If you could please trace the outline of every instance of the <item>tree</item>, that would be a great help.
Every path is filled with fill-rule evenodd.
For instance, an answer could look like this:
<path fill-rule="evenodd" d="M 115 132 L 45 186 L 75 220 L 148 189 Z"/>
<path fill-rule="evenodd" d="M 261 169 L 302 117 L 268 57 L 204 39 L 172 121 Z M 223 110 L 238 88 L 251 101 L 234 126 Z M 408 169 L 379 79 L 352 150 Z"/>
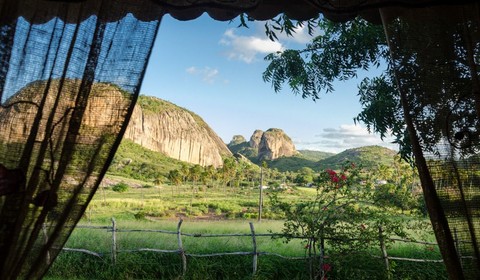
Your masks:
<path fill-rule="evenodd" d="M 312 183 L 314 180 L 314 170 L 308 167 L 302 167 L 298 172 L 294 180 L 295 183 L 303 186 Z"/>
<path fill-rule="evenodd" d="M 198 164 L 196 164 L 189 168 L 188 175 L 189 179 L 192 181 L 194 186 L 196 185 L 196 184 L 200 179 L 203 171 L 203 167 Z"/>
<path fill-rule="evenodd" d="M 269 64 L 263 74 L 264 81 L 271 83 L 275 92 L 279 92 L 286 82 L 294 94 L 314 100 L 319 99 L 322 92 L 328 93 L 334 90 L 332 84 L 336 80 L 345 80 L 356 78 L 359 69 L 367 70 L 372 67 L 378 67 L 382 64 L 388 64 L 390 60 L 385 34 L 382 26 L 369 23 L 364 20 L 358 19 L 343 23 L 334 23 L 325 19 L 319 19 L 317 25 L 322 31 L 322 35 L 315 38 L 302 50 L 288 50 L 270 54 L 265 57 Z M 365 123 L 369 131 L 379 133 L 382 139 L 391 134 L 396 137 L 396 141 L 400 146 L 406 160 L 410 154 L 402 114 L 399 97 L 388 71 L 378 77 L 366 78 L 360 82 L 359 87 L 360 102 L 363 106 L 362 110 L 354 120 Z M 275 26 L 282 25 L 284 21 L 277 21 Z"/>
<path fill-rule="evenodd" d="M 181 184 L 183 179 L 182 180 L 182 176 L 179 170 L 171 170 L 168 175 L 167 177 L 169 181 L 173 184 L 177 186 Z"/>
<path fill-rule="evenodd" d="M 406 237 L 407 233 L 403 229 L 401 219 L 390 213 L 385 208 L 373 203 L 373 192 L 369 189 L 364 189 L 360 183 L 363 179 L 360 175 L 360 170 L 347 161 L 339 172 L 329 169 L 321 172 L 317 179 L 316 193 L 310 200 L 293 203 L 289 201 L 283 201 L 274 195 L 272 202 L 274 208 L 280 209 L 285 215 L 284 232 L 288 241 L 294 238 L 303 238 L 305 242 L 305 249 L 311 260 L 317 260 L 317 263 L 310 262 L 310 268 L 312 279 L 324 279 L 328 276 L 323 268 L 330 264 L 325 256 L 332 254 L 346 254 L 350 252 L 366 249 L 373 243 L 378 242 L 379 232 L 387 236 L 399 236 Z M 327 249 L 325 243 L 328 239 L 329 245 Z"/>
<path fill-rule="evenodd" d="M 220 169 L 224 182 L 224 186 L 228 185 L 233 180 L 236 173 L 236 162 L 234 158 L 232 157 L 225 157 L 223 161 L 223 165 Z"/>
<path fill-rule="evenodd" d="M 405 115 L 413 116 L 411 128 L 417 132 L 424 152 L 437 153 L 436 145 L 445 137 L 461 143 L 456 145 L 474 147 L 473 143 L 478 144 L 480 140 L 478 134 L 480 107 L 480 98 L 471 90 L 477 79 L 475 60 L 475 46 L 465 34 L 465 29 L 471 28 L 463 22 L 441 27 L 443 32 L 431 32 L 431 27 L 422 23 L 392 24 L 388 44 L 383 26 L 372 24 L 359 18 L 345 23 L 335 23 L 319 17 L 315 22 L 323 34 L 313 39 L 303 50 L 287 50 L 268 55 L 265 59 L 270 62 L 263 74 L 264 81 L 270 82 L 277 93 L 286 82 L 294 94 L 298 94 L 305 98 L 320 99 L 320 93 L 333 91 L 332 82 L 336 80 L 344 80 L 356 78 L 358 70 L 385 65 L 385 69 L 380 76 L 364 78 L 359 84 L 359 99 L 363 109 L 353 120 L 366 124 L 368 131 L 377 133 L 383 138 L 390 134 L 395 137 L 395 143 L 399 144 L 402 158 L 411 162 L 413 153 L 406 124 Z M 279 17 L 267 31 L 267 35 L 275 30 L 284 30 L 291 33 L 295 25 L 284 17 Z M 403 99 L 408 108 L 403 108 L 401 100 L 401 92 L 405 95 Z M 414 39 L 404 40 L 413 34 L 422 34 Z M 431 46 L 431 42 L 439 42 L 426 51 L 426 46 Z M 401 91 L 397 83 L 401 82 Z M 469 154 L 473 150 L 465 149 Z"/>
<path fill-rule="evenodd" d="M 423 154 L 429 154 L 455 161 L 467 159 L 478 152 L 480 145 L 480 82 L 477 64 L 479 60 L 478 20 L 465 13 L 457 17 L 455 11 L 444 17 L 433 8 L 430 13 L 417 16 L 407 15 L 400 20 L 396 19 L 377 27 L 360 19 L 341 24 L 333 24 L 320 18 L 319 25 L 324 32 L 302 51 L 289 50 L 266 57 L 271 61 L 264 74 L 264 80 L 272 83 L 275 91 L 279 91 L 283 83 L 287 82 L 294 93 L 317 100 L 321 90 L 331 91 L 331 81 L 354 78 L 358 69 L 365 69 L 383 62 L 388 66 L 383 74 L 377 77 L 364 79 L 359 86 L 360 101 L 363 106 L 362 112 L 354 119 L 366 124 L 369 130 L 380 134 L 382 138 L 388 133 L 392 133 L 399 145 L 402 158 L 417 166 L 426 204 L 450 277 L 454 279 L 463 275 L 446 216 L 437 193 L 429 166 Z M 472 242 L 476 243 L 474 224 L 470 215 L 465 215 Z M 467 202 L 463 200 L 457 207 L 466 208 Z M 474 252 L 480 259 L 480 251 L 475 244 Z M 282 27 L 292 30 L 291 24 L 286 24 Z M 286 22 L 280 20 L 275 23 L 281 25 Z"/>

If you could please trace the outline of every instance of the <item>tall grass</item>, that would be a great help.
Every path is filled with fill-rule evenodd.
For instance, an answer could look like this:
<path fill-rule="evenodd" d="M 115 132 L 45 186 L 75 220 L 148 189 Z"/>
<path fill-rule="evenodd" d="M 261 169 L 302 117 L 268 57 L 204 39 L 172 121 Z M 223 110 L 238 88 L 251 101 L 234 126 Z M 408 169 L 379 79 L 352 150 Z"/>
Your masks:
<path fill-rule="evenodd" d="M 115 266 L 111 260 L 111 233 L 105 229 L 75 228 L 65 247 L 88 249 L 102 254 L 102 258 L 77 252 L 62 251 L 44 279 L 251 279 L 310 279 L 308 259 L 291 260 L 272 255 L 259 255 L 257 273 L 252 276 L 253 256 L 187 257 L 187 271 L 183 277 L 181 256 L 177 253 L 131 252 L 126 251 L 141 248 L 150 248 L 166 250 L 178 250 L 177 235 L 149 232 L 122 232 L 123 229 L 160 229 L 176 232 L 179 217 L 186 219 L 181 228 L 182 232 L 203 234 L 250 233 L 249 222 L 253 222 L 257 233 L 281 232 L 283 225 L 282 220 L 270 220 L 265 217 L 279 217 L 270 211 L 268 200 L 268 190 L 266 191 L 265 208 L 266 215 L 261 223 L 256 221 L 258 190 L 247 187 L 236 189 L 219 187 L 210 188 L 187 185 L 183 186 L 163 186 L 151 188 L 143 188 L 141 183 L 126 180 L 126 183 L 138 187 L 131 187 L 126 193 L 117 193 L 108 188 L 103 188 L 98 191 L 81 222 L 84 225 L 110 226 L 112 216 L 117 220 L 117 247 L 119 251 Z M 387 275 L 384 262 L 380 257 L 380 248 L 371 247 L 369 251 L 343 254 L 327 251 L 328 256 L 326 260 L 333 268 L 328 274 L 329 279 L 386 279 Z M 253 246 L 251 237 L 210 237 L 206 238 L 182 236 L 183 245 L 186 253 L 199 254 L 242 251 L 252 252 Z M 419 263 L 396 261 L 391 261 L 392 279 L 447 279 L 443 263 Z M 283 239 L 267 237 L 256 237 L 258 252 L 276 253 L 288 257 L 305 257 L 305 244 L 300 240 L 294 240 L 286 244 Z M 409 258 L 441 259 L 438 247 L 429 245 L 418 245 L 396 242 L 388 248 L 388 255 Z M 314 190 L 301 188 L 280 194 L 285 198 L 292 202 L 309 198 Z M 413 235 L 417 238 L 430 241 L 434 239 L 430 231 L 423 231 Z"/>

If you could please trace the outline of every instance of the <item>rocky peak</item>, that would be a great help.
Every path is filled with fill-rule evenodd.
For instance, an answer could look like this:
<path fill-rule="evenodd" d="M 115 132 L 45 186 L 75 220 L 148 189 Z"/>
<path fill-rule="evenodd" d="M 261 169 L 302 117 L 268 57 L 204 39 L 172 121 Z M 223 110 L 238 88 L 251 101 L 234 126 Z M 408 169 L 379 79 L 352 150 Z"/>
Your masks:
<path fill-rule="evenodd" d="M 271 128 L 262 134 L 261 140 L 259 144 L 258 151 L 258 160 L 273 160 L 282 157 L 288 157 L 298 154 L 293 143 L 289 136 L 285 134 L 283 130 L 276 128 Z"/>
<path fill-rule="evenodd" d="M 232 139 L 228 145 L 229 146 L 234 145 L 238 145 L 246 142 L 246 138 L 245 140 L 244 136 L 240 135 L 234 135 Z"/>
<path fill-rule="evenodd" d="M 259 130 L 255 130 L 251 137 L 249 142 L 246 142 L 244 137 L 239 135 L 234 136 L 228 145 L 230 149 L 234 154 L 239 153 L 253 161 L 256 162 L 263 160 L 273 160 L 282 157 L 288 157 L 298 154 L 291 139 L 287 136 L 283 130 L 276 128 L 271 128 L 266 131 Z"/>
<path fill-rule="evenodd" d="M 255 130 L 250 139 L 249 143 L 251 148 L 256 149 L 258 149 L 260 144 L 261 139 L 264 132 L 261 130 L 257 130 L 259 129 Z"/>

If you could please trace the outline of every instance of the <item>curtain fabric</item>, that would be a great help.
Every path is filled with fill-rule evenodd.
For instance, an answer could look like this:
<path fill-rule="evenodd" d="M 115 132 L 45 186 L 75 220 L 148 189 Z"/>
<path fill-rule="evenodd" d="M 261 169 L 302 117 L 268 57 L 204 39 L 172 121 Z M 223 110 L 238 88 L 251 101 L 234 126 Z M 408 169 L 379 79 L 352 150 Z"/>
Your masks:
<path fill-rule="evenodd" d="M 392 57 L 394 75 L 401 100 L 408 129 L 429 215 L 451 279 L 479 279 L 480 273 L 479 237 L 480 233 L 480 159 L 478 155 L 480 148 L 480 77 L 478 72 L 480 60 L 480 6 L 476 3 L 462 6 L 443 6 L 419 9 L 381 9 L 382 16 Z"/>
<path fill-rule="evenodd" d="M 427 206 L 451 279 L 478 279 L 480 275 L 478 240 L 480 220 L 479 159 L 477 155 L 479 147 L 480 85 L 478 71 L 480 44 L 480 15 L 477 1 L 419 0 L 305 0 L 301 1 L 275 0 L 199 0 L 195 1 L 155 0 L 0 0 L 0 279 L 38 279 L 45 273 L 85 210 L 106 171 L 125 129 L 133 108 L 161 17 L 167 13 L 180 20 L 194 19 L 205 12 L 217 20 L 229 20 L 243 12 L 255 19 L 269 19 L 283 12 L 295 19 L 309 19 L 321 13 L 332 20 L 347 20 L 359 15 L 373 22 L 383 22 L 394 62 L 393 67 L 418 168 L 420 172 Z"/>
<path fill-rule="evenodd" d="M 36 279 L 41 277 L 61 249 L 76 223 L 80 219 L 106 171 L 125 129 L 134 106 L 161 17 L 159 7 L 141 6 L 136 1 L 106 0 L 87 1 L 78 3 L 46 3 L 42 1 L 6 1 L 0 1 L 0 182 L 4 192 L 0 197 L 0 279 Z M 147 21 L 141 21 L 133 16 L 131 11 L 141 12 L 146 14 L 154 12 L 158 18 Z M 20 10 L 22 16 L 15 16 Z"/>

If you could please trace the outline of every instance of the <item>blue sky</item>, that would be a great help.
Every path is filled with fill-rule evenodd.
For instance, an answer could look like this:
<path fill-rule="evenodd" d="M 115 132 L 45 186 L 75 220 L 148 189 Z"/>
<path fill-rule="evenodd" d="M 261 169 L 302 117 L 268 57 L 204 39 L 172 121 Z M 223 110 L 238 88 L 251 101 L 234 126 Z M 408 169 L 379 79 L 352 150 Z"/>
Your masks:
<path fill-rule="evenodd" d="M 316 102 L 293 95 L 286 86 L 281 93 L 275 93 L 270 84 L 263 82 L 262 74 L 267 65 L 263 58 L 269 53 L 288 48 L 302 48 L 310 37 L 303 30 L 299 30 L 294 38 L 280 37 L 280 42 L 272 42 L 265 36 L 263 23 L 250 23 L 248 28 L 237 28 L 239 21 L 229 22 L 216 21 L 206 15 L 191 21 L 178 21 L 168 15 L 163 18 L 141 89 L 141 94 L 159 97 L 194 112 L 203 118 L 216 133 L 227 143 L 236 135 L 242 135 L 248 140 L 256 129 L 266 130 L 270 128 L 279 128 L 284 130 L 292 139 L 297 149 L 317 150 L 337 153 L 350 148 L 368 145 L 380 145 L 396 149 L 388 140 L 383 142 L 375 135 L 368 134 L 365 128 L 354 124 L 353 119 L 361 110 L 357 94 L 357 81 L 341 82 L 335 83 L 335 92 L 322 95 L 321 99 Z"/>

